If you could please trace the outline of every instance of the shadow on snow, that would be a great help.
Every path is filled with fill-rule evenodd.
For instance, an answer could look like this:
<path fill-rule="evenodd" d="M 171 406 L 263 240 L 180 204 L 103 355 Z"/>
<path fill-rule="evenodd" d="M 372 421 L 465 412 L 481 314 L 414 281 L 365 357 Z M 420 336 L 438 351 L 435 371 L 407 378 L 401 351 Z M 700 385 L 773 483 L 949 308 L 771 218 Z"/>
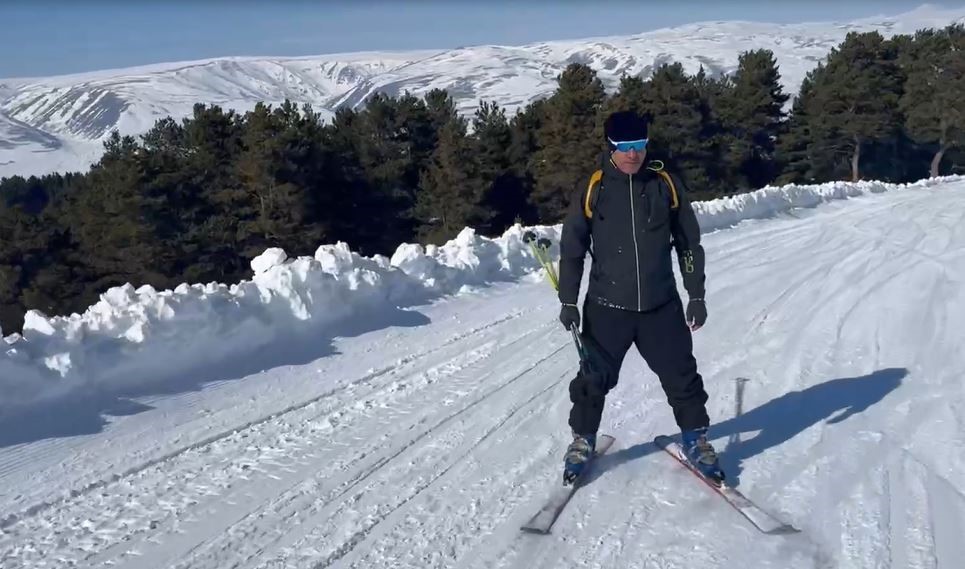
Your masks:
<path fill-rule="evenodd" d="M 718 449 L 720 462 L 732 487 L 738 484 L 744 461 L 781 445 L 818 423 L 831 424 L 840 423 L 880 402 L 885 396 L 899 387 L 909 371 L 904 368 L 886 368 L 864 376 L 833 379 L 798 391 L 789 392 L 743 414 L 710 426 L 711 439 L 730 438 L 731 442 L 722 450 Z M 601 457 L 589 474 L 588 484 L 606 471 L 628 462 L 663 451 L 652 442 L 645 442 Z M 746 433 L 757 433 L 748 438 L 741 437 Z"/>

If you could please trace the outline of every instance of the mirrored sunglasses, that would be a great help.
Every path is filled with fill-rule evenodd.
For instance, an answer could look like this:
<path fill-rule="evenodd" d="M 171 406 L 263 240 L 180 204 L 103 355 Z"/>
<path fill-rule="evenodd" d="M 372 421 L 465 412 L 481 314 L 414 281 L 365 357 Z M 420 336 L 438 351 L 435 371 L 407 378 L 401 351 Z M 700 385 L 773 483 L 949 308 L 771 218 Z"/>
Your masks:
<path fill-rule="evenodd" d="M 608 139 L 610 143 L 614 146 L 617 151 L 626 152 L 633 150 L 639 152 L 645 149 L 649 139 L 642 139 L 630 141 L 613 141 L 612 139 Z"/>

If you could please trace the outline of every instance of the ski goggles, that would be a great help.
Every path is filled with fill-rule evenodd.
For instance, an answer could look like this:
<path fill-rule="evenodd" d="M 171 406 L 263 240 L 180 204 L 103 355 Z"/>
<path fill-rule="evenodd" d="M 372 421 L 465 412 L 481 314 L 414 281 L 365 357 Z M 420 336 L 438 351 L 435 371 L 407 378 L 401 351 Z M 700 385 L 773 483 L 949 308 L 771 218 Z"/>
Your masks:
<path fill-rule="evenodd" d="M 627 152 L 633 150 L 640 152 L 646 148 L 649 139 L 642 139 L 630 141 L 614 141 L 608 138 L 608 140 L 615 150 L 622 152 Z"/>

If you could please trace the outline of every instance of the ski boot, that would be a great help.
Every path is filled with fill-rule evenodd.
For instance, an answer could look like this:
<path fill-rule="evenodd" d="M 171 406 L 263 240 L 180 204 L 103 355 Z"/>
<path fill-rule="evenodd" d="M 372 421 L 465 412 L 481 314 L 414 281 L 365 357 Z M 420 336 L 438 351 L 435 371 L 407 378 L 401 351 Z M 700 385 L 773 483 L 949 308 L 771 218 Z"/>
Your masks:
<path fill-rule="evenodd" d="M 563 480 L 564 486 L 572 484 L 578 478 L 586 464 L 592 457 L 595 451 L 596 441 L 596 434 L 584 435 L 580 435 L 574 434 L 574 440 L 569 446 L 565 455 L 564 462 L 564 471 Z"/>
<path fill-rule="evenodd" d="M 722 485 L 725 479 L 725 475 L 719 465 L 717 456 L 713 447 L 707 439 L 707 427 L 686 431 L 682 432 L 682 445 L 686 457 L 693 467 L 712 483 L 718 486 Z"/>

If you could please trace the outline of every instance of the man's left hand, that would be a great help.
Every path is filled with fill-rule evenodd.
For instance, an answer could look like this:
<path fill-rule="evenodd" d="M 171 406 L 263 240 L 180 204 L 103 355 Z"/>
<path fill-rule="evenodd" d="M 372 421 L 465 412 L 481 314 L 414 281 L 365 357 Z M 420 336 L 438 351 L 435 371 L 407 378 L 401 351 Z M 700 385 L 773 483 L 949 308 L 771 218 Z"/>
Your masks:
<path fill-rule="evenodd" d="M 686 312 L 686 321 L 692 332 L 699 329 L 705 324 L 707 317 L 707 312 L 706 305 L 703 299 L 691 299 L 688 304 Z"/>

